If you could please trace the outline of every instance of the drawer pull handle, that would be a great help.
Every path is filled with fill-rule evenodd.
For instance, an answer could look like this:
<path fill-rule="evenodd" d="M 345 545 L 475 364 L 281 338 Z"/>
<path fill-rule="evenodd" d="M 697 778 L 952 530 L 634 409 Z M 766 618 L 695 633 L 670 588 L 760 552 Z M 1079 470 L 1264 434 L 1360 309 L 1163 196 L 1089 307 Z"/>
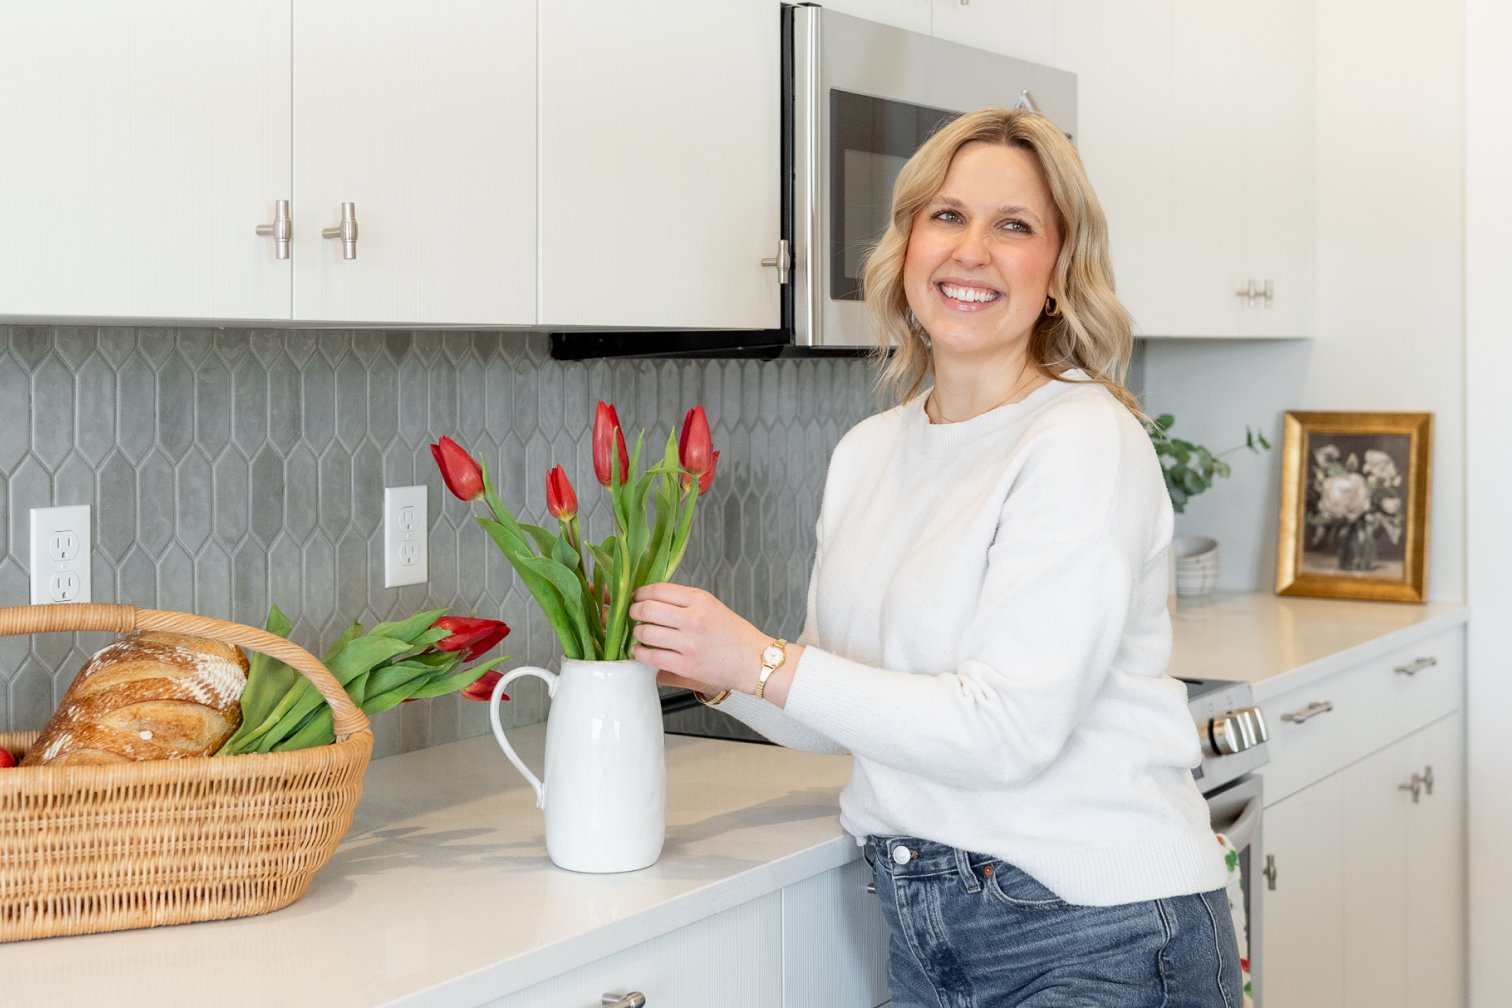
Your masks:
<path fill-rule="evenodd" d="M 1437 657 L 1429 656 L 1427 657 L 1419 657 L 1410 663 L 1395 667 L 1394 672 L 1398 674 L 1413 675 L 1422 670 L 1437 665 Z"/>
<path fill-rule="evenodd" d="M 1276 888 L 1276 884 L 1278 873 L 1276 866 L 1274 855 L 1266 854 L 1265 866 L 1261 873 L 1267 880 L 1267 889 L 1274 891 Z"/>
<path fill-rule="evenodd" d="M 601 1005 L 605 1008 L 644 1008 L 646 1001 L 645 995 L 637 991 L 622 995 L 609 992 L 601 996 Z"/>
<path fill-rule="evenodd" d="M 1422 776 L 1414 773 L 1407 783 L 1398 784 L 1398 789 L 1411 792 L 1413 804 L 1420 801 L 1424 780 Z"/>
<path fill-rule="evenodd" d="M 1304 708 L 1298 711 L 1282 715 L 1282 721 L 1300 724 L 1320 714 L 1334 710 L 1333 704 L 1328 701 L 1311 702 Z"/>

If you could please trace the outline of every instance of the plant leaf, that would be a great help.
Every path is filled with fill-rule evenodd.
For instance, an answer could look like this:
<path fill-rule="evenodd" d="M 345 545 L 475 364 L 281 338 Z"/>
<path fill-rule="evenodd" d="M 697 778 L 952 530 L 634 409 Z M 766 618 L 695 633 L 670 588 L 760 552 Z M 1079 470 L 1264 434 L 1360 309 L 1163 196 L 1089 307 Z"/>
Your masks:
<path fill-rule="evenodd" d="M 436 620 L 448 612 L 447 607 L 426 612 L 418 612 L 409 618 L 400 622 L 382 623 L 375 625 L 369 635 L 396 638 L 408 643 L 429 628 Z"/>
<path fill-rule="evenodd" d="M 533 538 L 542 556 L 551 556 L 559 537 L 542 527 L 525 523 L 518 523 L 520 528 Z"/>

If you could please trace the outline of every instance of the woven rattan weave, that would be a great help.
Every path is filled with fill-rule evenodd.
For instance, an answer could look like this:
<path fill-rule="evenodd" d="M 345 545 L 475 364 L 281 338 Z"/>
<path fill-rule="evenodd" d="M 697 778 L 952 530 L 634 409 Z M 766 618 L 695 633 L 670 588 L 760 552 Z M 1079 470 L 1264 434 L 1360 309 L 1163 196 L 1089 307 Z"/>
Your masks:
<path fill-rule="evenodd" d="M 317 658 L 281 637 L 238 624 L 192 615 L 100 603 L 0 608 L 0 636 L 56 631 L 170 630 L 218 639 L 279 658 L 308 678 L 332 706 L 336 743 L 293 752 L 163 760 L 94 766 L 22 767 L 0 770 L 0 941 L 246 916 L 283 908 L 299 897 L 350 826 L 374 740 L 366 718 Z M 0 746 L 20 754 L 38 734 L 0 734 Z"/>

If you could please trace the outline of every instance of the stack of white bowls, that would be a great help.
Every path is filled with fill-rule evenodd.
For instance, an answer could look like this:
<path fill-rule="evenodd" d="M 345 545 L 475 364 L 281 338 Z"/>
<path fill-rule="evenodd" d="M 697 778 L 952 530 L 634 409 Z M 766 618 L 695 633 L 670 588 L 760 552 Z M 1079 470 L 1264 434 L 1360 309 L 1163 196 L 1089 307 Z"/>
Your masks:
<path fill-rule="evenodd" d="M 1204 596 L 1210 594 L 1216 586 L 1219 572 L 1219 548 L 1216 540 L 1206 537 L 1178 537 L 1173 542 L 1172 547 L 1175 558 L 1175 591 L 1179 597 Z"/>

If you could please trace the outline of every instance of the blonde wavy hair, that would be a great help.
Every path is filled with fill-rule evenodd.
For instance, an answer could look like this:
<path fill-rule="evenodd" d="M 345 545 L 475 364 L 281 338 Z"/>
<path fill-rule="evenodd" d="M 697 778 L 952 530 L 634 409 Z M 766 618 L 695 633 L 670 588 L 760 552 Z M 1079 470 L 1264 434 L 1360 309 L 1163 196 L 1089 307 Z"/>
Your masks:
<path fill-rule="evenodd" d="M 955 155 L 965 144 L 977 141 L 1019 148 L 1033 153 L 1044 172 L 1057 213 L 1062 245 L 1048 288 L 1060 313 L 1054 317 L 1041 313 L 1028 344 L 1031 363 L 1049 378 L 1058 378 L 1074 368 L 1084 371 L 1090 381 L 1104 386 L 1137 417 L 1145 419 L 1138 401 L 1123 384 L 1132 349 L 1131 317 L 1115 295 L 1105 217 L 1075 149 L 1054 123 L 1031 110 L 990 107 L 957 117 L 928 139 L 905 164 L 894 187 L 891 220 L 887 230 L 867 259 L 863 283 L 867 310 L 878 339 L 877 357 L 885 362 L 878 381 L 902 402 L 916 396 L 932 368 L 929 338 L 908 305 L 904 283 L 904 265 L 914 219 L 940 189 Z"/>

